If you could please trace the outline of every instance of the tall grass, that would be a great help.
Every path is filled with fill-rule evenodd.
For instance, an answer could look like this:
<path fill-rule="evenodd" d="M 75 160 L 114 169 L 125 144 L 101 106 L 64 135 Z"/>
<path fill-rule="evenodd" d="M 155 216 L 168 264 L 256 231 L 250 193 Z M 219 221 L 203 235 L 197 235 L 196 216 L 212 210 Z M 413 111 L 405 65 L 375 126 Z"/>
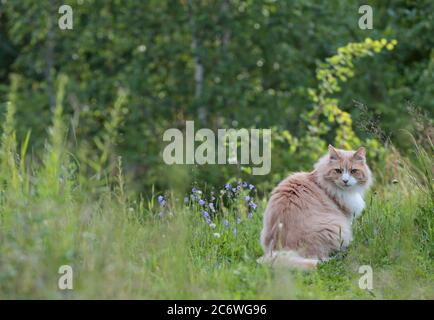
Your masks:
<path fill-rule="evenodd" d="M 217 189 L 215 195 L 220 198 L 218 212 L 208 224 L 204 218 L 203 209 L 191 196 L 185 205 L 180 194 L 166 195 L 164 199 L 134 195 L 123 174 L 121 159 L 113 156 L 112 149 L 120 119 L 120 110 L 125 101 L 125 94 L 121 96 L 111 112 L 111 125 L 107 125 L 94 164 L 84 162 L 79 150 L 70 149 L 65 139 L 67 135 L 62 106 L 67 79 L 61 76 L 58 81 L 58 93 L 45 149 L 39 161 L 26 157 L 30 134 L 18 145 L 15 135 L 16 92 L 19 85 L 19 78 L 12 78 L 12 90 L 7 104 L 0 149 L 1 172 L 0 209 L 0 299 L 19 298 L 185 298 L 189 299 L 216 298 L 252 299 L 289 298 L 369 298 L 434 298 L 433 285 L 433 221 L 434 209 L 432 187 L 432 151 L 415 144 L 416 155 L 421 164 L 415 167 L 404 158 L 391 152 L 389 157 L 399 158 L 397 169 L 368 195 L 366 212 L 354 225 L 355 239 L 348 251 L 340 254 L 311 273 L 280 269 L 272 270 L 255 262 L 262 253 L 259 243 L 259 234 L 262 224 L 262 212 L 267 200 L 254 198 L 259 208 L 249 217 L 244 204 L 246 192 L 228 202 Z M 360 275 L 358 271 L 360 265 L 371 265 L 374 273 L 374 288 L 370 291 L 359 289 L 358 282 Z M 58 285 L 60 265 L 70 265 L 73 269 L 73 290 L 59 290 Z M 210 196 L 206 190 L 200 195 L 204 199 Z M 107 178 L 113 171 L 115 176 Z"/>

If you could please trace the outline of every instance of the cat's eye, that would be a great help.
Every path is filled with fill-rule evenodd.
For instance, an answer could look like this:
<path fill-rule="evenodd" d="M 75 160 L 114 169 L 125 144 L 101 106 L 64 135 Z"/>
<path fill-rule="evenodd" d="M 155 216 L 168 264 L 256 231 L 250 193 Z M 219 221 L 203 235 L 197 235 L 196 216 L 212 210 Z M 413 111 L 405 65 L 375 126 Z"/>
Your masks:
<path fill-rule="evenodd" d="M 335 169 L 335 172 L 339 174 L 343 173 L 342 172 L 342 170 L 340 169 Z"/>
<path fill-rule="evenodd" d="M 354 174 L 358 172 L 358 169 L 352 169 L 351 172 L 351 174 Z"/>

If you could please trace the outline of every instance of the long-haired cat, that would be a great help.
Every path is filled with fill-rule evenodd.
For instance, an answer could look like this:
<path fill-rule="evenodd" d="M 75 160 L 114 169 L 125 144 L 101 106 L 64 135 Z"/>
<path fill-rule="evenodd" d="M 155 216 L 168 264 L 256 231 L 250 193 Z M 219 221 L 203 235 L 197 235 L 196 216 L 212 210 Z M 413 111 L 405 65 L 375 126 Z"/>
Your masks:
<path fill-rule="evenodd" d="M 318 262 L 329 258 L 331 254 L 347 247 L 352 239 L 352 233 L 351 226 L 353 218 L 360 215 L 365 205 L 363 198 L 364 194 L 370 187 L 372 180 L 371 172 L 366 163 L 365 150 L 362 146 L 356 151 L 348 151 L 336 149 L 329 144 L 329 152 L 315 164 L 314 171 L 297 173 L 291 175 L 281 182 L 273 191 L 264 215 L 264 224 L 261 236 L 261 241 L 265 254 L 257 262 L 306 269 L 314 269 Z"/>

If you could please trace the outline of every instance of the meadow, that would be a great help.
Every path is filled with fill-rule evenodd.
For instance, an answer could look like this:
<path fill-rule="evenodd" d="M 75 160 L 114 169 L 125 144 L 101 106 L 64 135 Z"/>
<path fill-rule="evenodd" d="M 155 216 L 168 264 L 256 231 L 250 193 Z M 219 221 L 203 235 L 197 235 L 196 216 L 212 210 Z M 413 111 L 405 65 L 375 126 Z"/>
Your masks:
<path fill-rule="evenodd" d="M 263 254 L 259 242 L 263 211 L 267 200 L 251 182 L 234 178 L 225 185 L 215 189 L 199 183 L 193 185 L 184 193 L 174 190 L 140 195 L 131 189 L 122 169 L 122 158 L 115 158 L 115 167 L 108 171 L 102 166 L 90 176 L 74 154 L 76 150 L 64 140 L 68 127 L 62 113 L 63 89 L 61 84 L 43 152 L 37 162 L 28 150 L 30 135 L 18 144 L 15 137 L 15 95 L 11 93 L 3 126 L 1 145 L 0 240 L 0 299 L 22 298 L 49 299 L 269 299 L 434 299 L 433 246 L 433 223 L 434 207 L 432 142 L 425 148 L 415 142 L 413 151 L 415 160 L 406 159 L 390 146 L 385 163 L 395 164 L 374 173 L 378 181 L 367 197 L 367 209 L 354 225 L 355 239 L 348 250 L 339 254 L 313 272 L 269 268 L 255 262 Z M 59 269 L 64 264 L 73 268 L 73 290 L 58 289 Z M 373 289 L 367 290 L 359 288 L 359 267 L 370 265 L 373 271 Z"/>
<path fill-rule="evenodd" d="M 373 1 L 368 6 L 356 1 L 273 0 L 169 1 L 99 1 L 95 0 L 0 1 L 0 299 L 434 299 L 434 154 L 434 23 L 434 1 Z M 263 254 L 259 240 L 264 210 L 272 188 L 292 172 L 309 171 L 330 145 L 351 151 L 364 145 L 375 184 L 366 196 L 366 210 L 353 224 L 354 240 L 349 248 L 311 272 L 266 267 L 255 262 Z M 199 140 L 189 139 L 188 131 L 197 133 L 203 128 L 215 139 L 219 132 L 260 130 L 270 132 L 270 145 L 271 162 L 239 157 L 241 162 L 211 165 L 195 157 Z M 177 132 L 185 147 L 166 161 L 167 133 Z M 63 289 L 62 278 L 72 271 L 71 289 Z M 370 28 L 362 28 L 360 21 L 370 20 Z M 362 7 L 370 7 L 371 15 L 364 16 Z M 372 269 L 372 288 L 366 277 Z M 69 17 L 62 13 L 68 7 Z"/>

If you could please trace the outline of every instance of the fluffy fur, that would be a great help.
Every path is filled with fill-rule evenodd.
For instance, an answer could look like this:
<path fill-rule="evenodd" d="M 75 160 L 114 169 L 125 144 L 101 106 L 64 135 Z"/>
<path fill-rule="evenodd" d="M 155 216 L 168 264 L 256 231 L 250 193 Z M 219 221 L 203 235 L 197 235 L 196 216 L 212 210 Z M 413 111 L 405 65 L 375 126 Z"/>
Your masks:
<path fill-rule="evenodd" d="M 363 198 L 364 194 L 369 188 L 372 181 L 371 172 L 366 163 L 365 150 L 362 146 L 356 151 L 339 150 L 330 145 L 328 154 L 321 158 L 315 165 L 314 171 L 310 172 L 295 173 L 281 182 L 273 191 L 264 215 L 264 224 L 261 236 L 261 241 L 265 254 L 257 262 L 306 269 L 314 269 L 319 261 L 328 259 L 333 253 L 347 247 L 352 239 L 352 233 L 351 226 L 353 218 L 359 216 L 363 210 L 365 205 Z"/>

